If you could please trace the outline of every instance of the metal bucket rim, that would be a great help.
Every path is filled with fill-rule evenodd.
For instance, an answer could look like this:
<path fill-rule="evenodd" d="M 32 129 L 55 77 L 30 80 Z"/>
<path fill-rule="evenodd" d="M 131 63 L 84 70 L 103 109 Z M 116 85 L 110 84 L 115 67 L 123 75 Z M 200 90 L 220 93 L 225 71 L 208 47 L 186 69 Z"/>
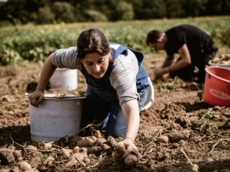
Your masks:
<path fill-rule="evenodd" d="M 87 97 L 85 96 L 78 95 L 72 94 L 68 94 L 61 96 L 56 95 L 58 94 L 44 94 L 44 99 L 47 100 L 51 100 L 49 99 L 56 100 L 67 100 L 80 99 L 84 99 Z M 29 98 L 27 97 L 29 97 L 29 94 L 27 93 L 25 93 L 25 97 Z"/>

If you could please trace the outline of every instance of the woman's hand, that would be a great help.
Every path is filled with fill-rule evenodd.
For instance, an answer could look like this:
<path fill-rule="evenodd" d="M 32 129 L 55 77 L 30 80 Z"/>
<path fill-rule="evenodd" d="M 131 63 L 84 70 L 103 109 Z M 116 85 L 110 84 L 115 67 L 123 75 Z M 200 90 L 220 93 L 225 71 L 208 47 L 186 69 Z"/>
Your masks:
<path fill-rule="evenodd" d="M 123 158 L 124 158 L 130 154 L 131 152 L 135 153 L 139 161 L 142 157 L 136 146 L 134 145 L 133 140 L 132 140 L 129 138 L 125 138 L 124 141 L 122 141 L 124 144 L 126 148 L 126 152 L 123 156 Z"/>
<path fill-rule="evenodd" d="M 31 94 L 29 96 L 29 100 L 30 104 L 36 107 L 38 107 L 39 103 L 43 100 L 44 96 L 44 92 L 40 90 L 36 90 Z"/>

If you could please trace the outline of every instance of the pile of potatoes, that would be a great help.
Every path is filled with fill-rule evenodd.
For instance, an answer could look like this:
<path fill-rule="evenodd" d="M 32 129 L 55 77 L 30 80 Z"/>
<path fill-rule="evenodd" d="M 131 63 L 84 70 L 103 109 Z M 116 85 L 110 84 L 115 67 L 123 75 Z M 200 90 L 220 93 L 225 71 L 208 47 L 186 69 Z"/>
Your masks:
<path fill-rule="evenodd" d="M 132 153 L 125 157 L 122 156 L 126 153 L 126 148 L 124 144 L 121 140 L 119 141 L 112 137 L 104 138 L 101 134 L 99 130 L 96 130 L 94 134 L 91 136 L 84 137 L 76 135 L 68 141 L 68 146 L 63 148 L 59 146 L 59 143 L 67 141 L 65 137 L 56 142 L 47 142 L 49 143 L 42 142 L 38 142 L 34 145 L 28 145 L 22 146 L 24 151 L 15 149 L 17 147 L 11 146 L 8 148 L 0 148 L 0 162 L 5 165 L 15 164 L 13 165 L 15 166 L 3 169 L 6 171 L 30 171 L 37 172 L 42 169 L 42 171 L 46 171 L 52 168 L 58 164 L 63 163 L 63 164 L 60 170 L 63 171 L 75 168 L 81 165 L 83 167 L 88 167 L 95 166 L 93 159 L 95 159 L 98 155 L 98 159 L 100 159 L 101 153 L 106 153 L 107 155 L 111 155 L 115 163 L 123 162 L 126 166 L 133 166 L 137 164 L 138 160 L 136 155 Z M 0 172 L 4 172 L 1 169 Z M 97 163 L 100 161 L 98 160 Z"/>
<path fill-rule="evenodd" d="M 216 64 L 230 65 L 230 54 L 225 54 L 227 55 L 222 54 L 222 55 L 214 57 L 211 62 L 211 63 Z"/>

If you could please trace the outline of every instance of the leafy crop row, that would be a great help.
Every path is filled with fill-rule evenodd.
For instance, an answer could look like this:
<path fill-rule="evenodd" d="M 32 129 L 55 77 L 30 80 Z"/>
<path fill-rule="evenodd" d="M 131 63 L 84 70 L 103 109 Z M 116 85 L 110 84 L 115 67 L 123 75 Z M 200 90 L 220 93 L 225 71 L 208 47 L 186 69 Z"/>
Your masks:
<path fill-rule="evenodd" d="M 16 63 L 18 60 L 23 59 L 33 61 L 44 61 L 48 55 L 57 49 L 76 45 L 76 41 L 79 34 L 82 30 L 90 28 L 100 28 L 111 42 L 118 42 L 146 53 L 150 53 L 150 49 L 146 45 L 145 40 L 147 32 L 152 29 L 156 29 L 164 31 L 176 25 L 184 23 L 194 24 L 204 30 L 211 35 L 219 46 L 230 46 L 229 38 L 230 40 L 230 17 L 211 17 L 209 18 L 197 18 L 162 20 L 153 20 L 139 21 L 104 23 L 83 23 L 69 24 L 49 25 L 33 26 L 35 25 L 18 26 L 14 27 L 0 28 L 0 64 L 5 65 Z"/>

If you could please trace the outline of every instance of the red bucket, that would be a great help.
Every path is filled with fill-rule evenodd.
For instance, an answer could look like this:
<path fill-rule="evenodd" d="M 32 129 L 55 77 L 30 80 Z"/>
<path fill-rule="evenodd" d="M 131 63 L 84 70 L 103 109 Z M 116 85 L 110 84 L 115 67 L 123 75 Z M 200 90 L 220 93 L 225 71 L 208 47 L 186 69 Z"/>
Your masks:
<path fill-rule="evenodd" d="M 204 89 L 203 94 L 203 100 L 207 103 L 214 106 L 221 106 L 229 107 L 230 105 L 230 68 L 227 68 L 215 66 L 206 67 L 206 73 Z"/>

